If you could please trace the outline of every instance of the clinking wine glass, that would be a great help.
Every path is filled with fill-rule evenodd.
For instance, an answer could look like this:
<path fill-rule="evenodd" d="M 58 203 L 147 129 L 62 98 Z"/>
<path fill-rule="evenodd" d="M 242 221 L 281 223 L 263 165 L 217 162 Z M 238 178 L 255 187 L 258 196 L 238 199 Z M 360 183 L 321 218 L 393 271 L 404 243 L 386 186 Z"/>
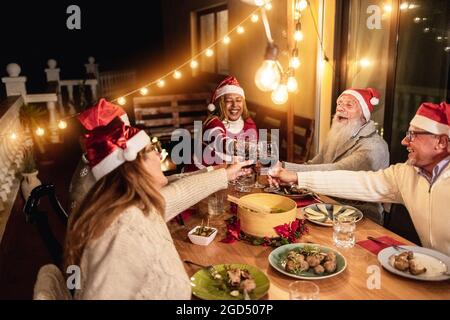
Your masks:
<path fill-rule="evenodd" d="M 236 185 L 235 189 L 240 192 L 250 192 L 255 183 L 254 178 L 255 180 L 255 170 L 257 154 L 257 150 L 258 146 L 257 146 L 256 142 L 252 142 L 247 136 L 245 139 L 239 139 L 235 140 L 234 145 L 234 152 L 235 156 L 245 160 L 255 160 L 253 164 L 243 167 L 246 168 L 251 168 L 253 169 L 251 173 L 240 177 L 236 180 Z"/>

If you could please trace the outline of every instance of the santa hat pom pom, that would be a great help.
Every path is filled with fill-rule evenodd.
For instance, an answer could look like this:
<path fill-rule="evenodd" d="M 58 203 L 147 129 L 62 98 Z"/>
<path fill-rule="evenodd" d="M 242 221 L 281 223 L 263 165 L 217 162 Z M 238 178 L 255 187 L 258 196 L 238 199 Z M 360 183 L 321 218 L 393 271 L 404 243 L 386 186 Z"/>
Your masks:
<path fill-rule="evenodd" d="M 137 151 L 130 147 L 128 147 L 123 151 L 123 155 L 125 160 L 131 162 L 129 161 L 134 161 L 137 157 Z"/>
<path fill-rule="evenodd" d="M 207 109 L 211 112 L 214 112 L 216 108 L 214 104 L 210 103 L 207 108 L 209 108 Z"/>
<path fill-rule="evenodd" d="M 379 99 L 375 97 L 373 97 L 370 99 L 370 103 L 373 105 L 378 105 L 379 103 Z"/>

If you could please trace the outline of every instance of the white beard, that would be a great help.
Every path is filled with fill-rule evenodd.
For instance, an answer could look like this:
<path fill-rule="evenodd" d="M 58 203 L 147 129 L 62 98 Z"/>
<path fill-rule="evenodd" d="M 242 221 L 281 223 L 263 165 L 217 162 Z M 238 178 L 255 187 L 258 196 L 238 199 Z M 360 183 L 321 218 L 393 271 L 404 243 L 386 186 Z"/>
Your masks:
<path fill-rule="evenodd" d="M 338 122 L 336 114 L 333 119 L 331 127 L 326 140 L 322 148 L 324 163 L 332 163 L 334 159 L 342 149 L 342 148 L 362 126 L 364 124 L 362 120 L 358 118 L 351 120 L 346 123 L 342 123 Z"/>

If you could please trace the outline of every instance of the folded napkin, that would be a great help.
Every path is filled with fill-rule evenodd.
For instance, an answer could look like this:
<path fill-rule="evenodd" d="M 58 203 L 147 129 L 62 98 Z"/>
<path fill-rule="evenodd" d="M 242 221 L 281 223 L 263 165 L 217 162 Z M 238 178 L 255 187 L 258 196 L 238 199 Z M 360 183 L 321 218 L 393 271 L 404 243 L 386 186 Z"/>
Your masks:
<path fill-rule="evenodd" d="M 305 207 L 312 204 L 318 203 L 320 202 L 313 197 L 308 196 L 308 197 L 303 198 L 299 199 L 296 199 L 295 202 L 297 203 L 297 207 Z"/>
<path fill-rule="evenodd" d="M 365 240 L 357 242 L 357 244 L 376 255 L 382 250 L 390 246 L 391 245 L 404 245 L 404 243 L 398 241 L 390 237 L 386 236 L 382 236 L 382 237 L 375 238 L 387 244 L 386 245 L 375 242 L 371 240 Z"/>

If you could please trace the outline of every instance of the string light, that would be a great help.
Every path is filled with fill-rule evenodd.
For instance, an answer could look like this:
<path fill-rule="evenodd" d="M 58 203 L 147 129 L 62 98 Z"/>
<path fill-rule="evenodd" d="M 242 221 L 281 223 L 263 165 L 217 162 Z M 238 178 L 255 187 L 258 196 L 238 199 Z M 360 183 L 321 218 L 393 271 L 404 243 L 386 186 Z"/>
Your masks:
<path fill-rule="evenodd" d="M 180 71 L 176 70 L 175 72 L 174 70 L 173 77 L 175 79 L 180 79 L 182 77 L 182 73 Z"/>
<path fill-rule="evenodd" d="M 210 48 L 209 48 L 205 51 L 205 55 L 208 57 L 212 57 L 214 55 L 214 51 Z"/>
<path fill-rule="evenodd" d="M 305 0 L 301 0 L 296 2 L 295 9 L 298 11 L 302 11 L 306 9 L 308 5 L 308 2 Z"/>
<path fill-rule="evenodd" d="M 251 19 L 251 20 L 253 23 L 257 23 L 259 20 L 259 16 L 256 14 L 252 14 Z"/>
<path fill-rule="evenodd" d="M 425 33 L 429 33 L 430 32 L 430 28 L 428 27 L 427 27 L 423 29 L 424 34 Z"/>
<path fill-rule="evenodd" d="M 302 31 L 300 30 L 296 30 L 294 33 L 294 40 L 298 42 L 303 40 L 304 37 Z"/>
<path fill-rule="evenodd" d="M 393 5 L 385 4 L 383 8 L 385 12 L 390 13 L 391 13 L 393 9 L 392 6 Z"/>
<path fill-rule="evenodd" d="M 420 23 L 422 19 L 420 17 L 416 17 L 412 20 L 416 23 Z"/>
<path fill-rule="evenodd" d="M 122 106 L 124 106 L 126 103 L 126 99 L 124 97 L 120 97 L 118 100 L 118 104 Z"/>
<path fill-rule="evenodd" d="M 62 130 L 66 129 L 67 127 L 67 122 L 63 120 L 60 120 L 58 123 L 58 128 Z"/>
<path fill-rule="evenodd" d="M 157 87 L 162 88 L 165 86 L 165 80 L 161 79 L 159 81 L 158 79 L 157 86 Z"/>
<path fill-rule="evenodd" d="M 295 56 L 290 59 L 289 66 L 294 69 L 298 69 L 300 67 L 301 63 L 300 59 L 297 57 Z"/>
<path fill-rule="evenodd" d="M 231 41 L 229 36 L 225 36 L 223 39 L 223 43 L 226 44 L 226 45 L 230 43 L 230 41 Z"/>
<path fill-rule="evenodd" d="M 243 34 L 245 31 L 244 27 L 240 26 L 237 28 L 237 33 L 239 34 Z"/>
<path fill-rule="evenodd" d="M 365 58 L 364 58 L 359 61 L 359 65 L 363 68 L 366 68 L 370 66 L 371 65 L 371 61 L 369 59 Z"/>
<path fill-rule="evenodd" d="M 400 5 L 400 10 L 407 10 L 409 6 L 409 3 L 407 2 L 405 2 Z"/>
<path fill-rule="evenodd" d="M 281 77 L 279 67 L 277 63 L 278 55 L 278 46 L 269 43 L 267 47 L 263 63 L 257 71 L 255 75 L 255 83 L 259 90 L 264 92 L 268 92 L 274 90 L 278 85 L 280 81 Z"/>
<path fill-rule="evenodd" d="M 293 75 L 292 75 L 288 77 L 287 84 L 287 88 L 288 92 L 292 93 L 297 92 L 298 88 L 298 84 L 297 81 Z"/>
<path fill-rule="evenodd" d="M 43 136 L 45 134 L 45 130 L 43 128 L 39 127 L 38 127 L 35 132 L 37 136 Z"/>
<path fill-rule="evenodd" d="M 270 2 L 268 3 L 264 6 L 265 10 L 269 11 L 273 9 L 271 8 L 273 8 L 271 3 Z"/>
<path fill-rule="evenodd" d="M 17 138 L 17 134 L 13 132 L 10 136 L 11 141 L 12 140 L 16 140 Z"/>
<path fill-rule="evenodd" d="M 450 46 L 446 46 L 444 49 L 444 51 L 448 53 L 449 51 L 450 53 Z"/>
<path fill-rule="evenodd" d="M 199 62 L 195 60 L 191 60 L 190 65 L 191 68 L 194 69 L 198 68 L 199 63 L 197 63 Z"/>
<path fill-rule="evenodd" d="M 285 83 L 281 83 L 272 93 L 271 95 L 272 101 L 276 104 L 280 105 L 286 103 L 288 99 L 288 89 L 286 84 Z"/>
<path fill-rule="evenodd" d="M 140 94 L 144 96 L 148 94 L 149 91 L 148 88 L 144 87 L 142 88 L 141 88 L 139 92 L 140 92 Z"/>

